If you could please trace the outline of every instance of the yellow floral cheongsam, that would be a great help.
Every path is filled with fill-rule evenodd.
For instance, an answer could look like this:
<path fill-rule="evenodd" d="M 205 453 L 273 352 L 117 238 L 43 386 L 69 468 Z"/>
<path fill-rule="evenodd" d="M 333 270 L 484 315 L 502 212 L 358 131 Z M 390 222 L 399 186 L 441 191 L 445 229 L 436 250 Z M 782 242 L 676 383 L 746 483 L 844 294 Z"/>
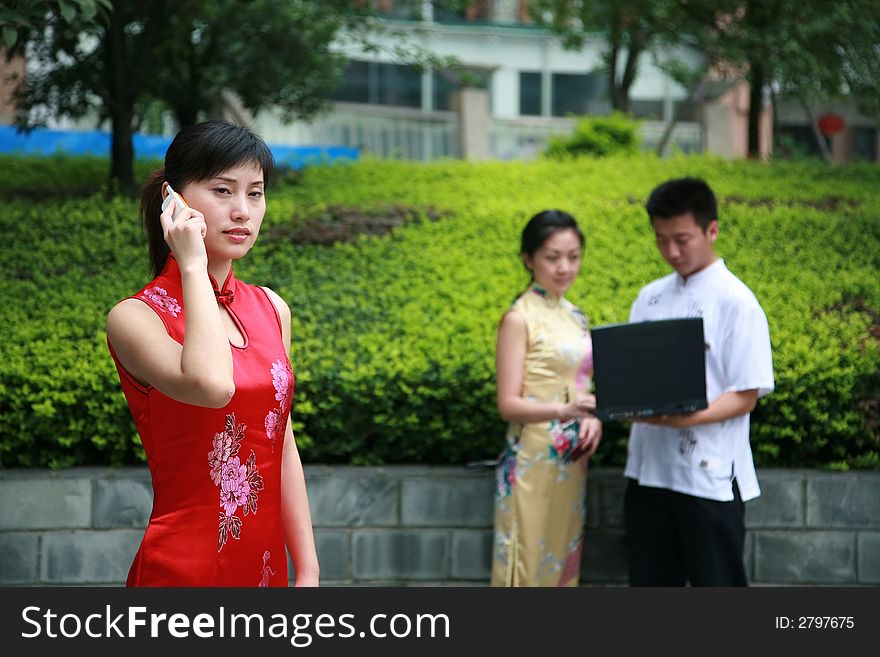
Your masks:
<path fill-rule="evenodd" d="M 577 586 L 579 579 L 585 510 L 587 458 L 572 459 L 572 453 L 577 445 L 579 422 L 556 419 L 526 425 L 511 423 L 507 435 L 507 446 L 500 458 L 496 471 L 495 528 L 491 582 L 493 586 Z M 563 403 L 591 390 L 592 350 L 586 317 L 572 303 L 533 284 L 511 307 L 523 315 L 527 323 L 528 340 L 522 397 L 536 401 Z"/>

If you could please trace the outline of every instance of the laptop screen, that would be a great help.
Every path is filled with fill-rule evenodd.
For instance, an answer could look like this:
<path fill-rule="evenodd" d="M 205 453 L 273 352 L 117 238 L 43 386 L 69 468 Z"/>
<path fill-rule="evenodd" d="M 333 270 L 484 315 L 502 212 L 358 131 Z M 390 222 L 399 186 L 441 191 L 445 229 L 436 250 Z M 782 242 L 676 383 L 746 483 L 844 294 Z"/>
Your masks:
<path fill-rule="evenodd" d="M 592 329 L 595 392 L 597 400 L 597 416 L 603 419 L 621 419 L 629 417 L 684 413 L 706 408 L 705 349 L 702 317 L 609 325 Z"/>

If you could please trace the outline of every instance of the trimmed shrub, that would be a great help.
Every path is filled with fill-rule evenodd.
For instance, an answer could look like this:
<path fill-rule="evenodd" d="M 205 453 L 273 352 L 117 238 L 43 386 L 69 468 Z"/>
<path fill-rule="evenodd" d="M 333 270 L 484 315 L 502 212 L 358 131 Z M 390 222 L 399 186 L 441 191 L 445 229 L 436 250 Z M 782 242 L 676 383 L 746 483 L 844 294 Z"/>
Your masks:
<path fill-rule="evenodd" d="M 544 153 L 549 157 L 562 158 L 573 156 L 605 156 L 613 154 L 635 154 L 639 151 L 640 139 L 637 121 L 621 112 L 615 112 L 607 116 L 583 116 L 578 119 L 574 133 L 568 137 L 552 136 Z"/>

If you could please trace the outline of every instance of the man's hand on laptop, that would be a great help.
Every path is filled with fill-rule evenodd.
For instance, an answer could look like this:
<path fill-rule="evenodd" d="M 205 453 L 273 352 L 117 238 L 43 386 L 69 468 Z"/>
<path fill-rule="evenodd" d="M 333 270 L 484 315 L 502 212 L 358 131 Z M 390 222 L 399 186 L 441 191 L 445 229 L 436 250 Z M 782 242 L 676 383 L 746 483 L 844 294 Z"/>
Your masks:
<path fill-rule="evenodd" d="M 719 422 L 735 417 L 751 413 L 757 403 L 758 389 L 748 389 L 740 391 L 731 391 L 724 393 L 712 401 L 706 408 L 690 413 L 675 415 L 666 415 L 642 417 L 635 417 L 631 421 L 673 428 L 687 428 L 698 425 Z"/>
<path fill-rule="evenodd" d="M 656 426 L 662 426 L 672 428 L 689 428 L 705 422 L 702 419 L 702 411 L 695 411 L 695 412 L 683 414 L 650 416 L 644 417 L 635 417 L 631 418 L 632 422 L 644 423 Z"/>

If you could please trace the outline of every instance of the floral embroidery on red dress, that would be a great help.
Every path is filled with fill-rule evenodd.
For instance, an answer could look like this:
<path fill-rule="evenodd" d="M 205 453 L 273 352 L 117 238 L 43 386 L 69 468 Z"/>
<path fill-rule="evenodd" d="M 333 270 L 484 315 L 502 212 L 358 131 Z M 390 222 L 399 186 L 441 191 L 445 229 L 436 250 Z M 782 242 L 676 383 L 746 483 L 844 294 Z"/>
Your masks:
<path fill-rule="evenodd" d="M 263 480 L 255 464 L 256 458 L 253 449 L 245 464 L 241 463 L 238 453 L 245 433 L 246 424 L 236 424 L 234 412 L 226 415 L 224 432 L 215 433 L 212 450 L 208 454 L 208 461 L 211 468 L 210 476 L 214 484 L 220 487 L 220 505 L 222 509 L 219 516 L 218 554 L 226 543 L 230 535 L 238 541 L 242 526 L 242 519 L 235 514 L 239 508 L 243 508 L 243 515 L 256 514 L 258 492 L 263 489 Z"/>
<path fill-rule="evenodd" d="M 182 310 L 176 298 L 169 296 L 164 288 L 157 286 L 144 289 L 143 293 L 143 297 L 153 302 L 162 312 L 166 312 L 176 318 Z"/>
<path fill-rule="evenodd" d="M 275 444 L 277 438 L 281 437 L 285 417 L 290 407 L 293 374 L 288 362 L 278 358 L 271 367 L 271 372 L 275 394 L 275 398 L 279 403 L 278 407 L 269 411 L 265 419 L 265 428 L 267 436 L 270 440 L 273 453 Z"/>
<path fill-rule="evenodd" d="M 263 555 L 263 567 L 261 573 L 262 577 L 258 587 L 268 587 L 269 583 L 270 577 L 276 574 L 276 572 L 268 563 L 271 557 L 270 551 L 266 550 Z"/>

